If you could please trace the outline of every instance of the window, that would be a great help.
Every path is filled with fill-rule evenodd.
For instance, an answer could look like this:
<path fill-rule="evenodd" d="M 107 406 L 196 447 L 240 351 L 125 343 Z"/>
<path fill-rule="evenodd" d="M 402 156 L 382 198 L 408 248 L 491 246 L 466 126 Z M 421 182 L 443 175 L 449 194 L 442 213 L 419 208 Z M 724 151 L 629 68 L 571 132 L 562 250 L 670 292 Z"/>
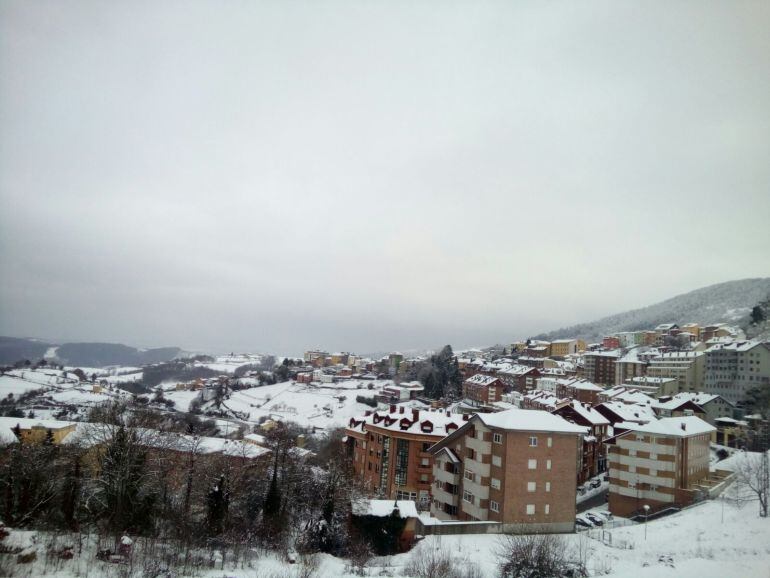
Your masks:
<path fill-rule="evenodd" d="M 552 437 L 548 437 L 547 440 L 547 447 L 552 447 Z"/>
<path fill-rule="evenodd" d="M 402 439 L 397 439 L 396 450 L 395 477 L 394 482 L 396 486 L 405 486 L 407 481 L 408 466 L 409 458 L 409 441 Z"/>
<path fill-rule="evenodd" d="M 491 501 L 490 502 L 490 509 L 495 512 L 499 512 L 499 503 L 493 500 Z"/>
<path fill-rule="evenodd" d="M 634 465 L 629 465 L 628 467 L 628 471 L 631 473 L 635 473 L 636 471 L 636 466 Z"/>
<path fill-rule="evenodd" d="M 537 460 L 535 459 L 529 459 L 528 462 L 528 469 L 529 469 L 533 470 L 537 468 Z"/>
<path fill-rule="evenodd" d="M 529 515 L 534 515 L 535 513 L 535 505 L 533 504 L 530 504 L 526 505 L 526 514 Z"/>
<path fill-rule="evenodd" d="M 474 449 L 468 448 L 466 450 L 466 458 L 473 460 L 475 455 Z"/>
<path fill-rule="evenodd" d="M 550 492 L 551 490 L 551 484 L 550 482 L 546 482 L 545 485 L 545 490 L 546 492 Z"/>
<path fill-rule="evenodd" d="M 501 465 L 502 461 L 500 456 L 492 456 L 492 465 L 499 467 L 501 467 Z"/>
<path fill-rule="evenodd" d="M 474 472 L 469 470 L 465 470 L 464 474 L 464 478 L 470 481 L 475 481 L 475 474 Z"/>
<path fill-rule="evenodd" d="M 490 486 L 494 489 L 495 489 L 499 490 L 501 486 L 500 480 L 495 478 L 491 478 L 490 481 Z"/>
<path fill-rule="evenodd" d="M 528 482 L 527 485 L 527 491 L 530 492 L 535 492 L 536 490 L 536 482 Z"/>
<path fill-rule="evenodd" d="M 428 482 L 428 475 L 426 474 L 421 474 L 420 477 L 420 481 L 423 482 Z"/>
<path fill-rule="evenodd" d="M 475 498 L 473 494 L 467 491 L 463 491 L 463 499 L 464 501 L 469 503 L 474 504 L 474 502 Z"/>
<path fill-rule="evenodd" d="M 650 459 L 653 460 L 657 460 L 657 454 L 655 453 L 651 453 L 650 455 Z"/>
<path fill-rule="evenodd" d="M 547 460 L 546 461 L 546 468 L 547 470 L 551 470 L 552 463 L 550 459 L 549 459 Z"/>
<path fill-rule="evenodd" d="M 529 446 L 532 447 L 537 447 L 537 437 L 535 436 L 530 436 L 529 439 Z"/>
<path fill-rule="evenodd" d="M 499 444 L 503 443 L 502 442 L 502 435 L 498 433 L 494 433 L 493 436 L 493 442 Z"/>
<path fill-rule="evenodd" d="M 655 469 L 651 469 L 649 473 L 650 476 L 657 476 L 657 470 Z"/>
<path fill-rule="evenodd" d="M 545 504 L 544 508 L 544 512 L 547 516 L 550 512 L 550 506 L 549 504 Z"/>
<path fill-rule="evenodd" d="M 429 458 L 422 458 L 421 461 L 421 466 L 428 466 L 430 465 L 429 460 Z"/>

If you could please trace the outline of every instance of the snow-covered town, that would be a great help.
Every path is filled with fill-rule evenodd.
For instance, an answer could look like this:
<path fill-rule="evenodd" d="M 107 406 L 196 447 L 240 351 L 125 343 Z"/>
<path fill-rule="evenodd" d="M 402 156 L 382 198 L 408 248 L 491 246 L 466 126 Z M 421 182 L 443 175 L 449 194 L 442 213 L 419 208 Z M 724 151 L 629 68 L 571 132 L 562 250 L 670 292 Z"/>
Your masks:
<path fill-rule="evenodd" d="M 0 22 L 0 578 L 770 578 L 770 34 L 770 2 L 459 0 L 229 0 L 1 0 Z"/>
<path fill-rule="evenodd" d="M 39 361 L 21 360 L 2 368 L 0 434 L 4 458 L 3 564 L 14 575 L 88 575 L 94 557 L 105 576 L 137 564 L 170 574 L 210 576 L 247 569 L 254 575 L 494 576 L 506 564 L 514 564 L 527 548 L 559 550 L 557 574 L 593 575 L 748 575 L 770 562 L 767 532 L 770 342 L 746 336 L 755 326 L 666 323 L 644 330 L 611 334 L 592 344 L 582 339 L 526 340 L 498 346 L 454 352 L 450 346 L 415 357 L 396 352 L 378 358 L 312 349 L 297 358 L 259 354 L 199 355 L 146 366 L 75 367 L 63 364 L 52 349 Z M 746 573 L 735 569 L 737 551 Z"/>

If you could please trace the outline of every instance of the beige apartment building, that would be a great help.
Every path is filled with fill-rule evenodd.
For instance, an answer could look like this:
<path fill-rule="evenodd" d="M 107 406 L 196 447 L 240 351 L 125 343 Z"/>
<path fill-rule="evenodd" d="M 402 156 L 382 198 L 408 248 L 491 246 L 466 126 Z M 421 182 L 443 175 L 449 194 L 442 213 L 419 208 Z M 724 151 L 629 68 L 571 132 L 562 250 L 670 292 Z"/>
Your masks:
<path fill-rule="evenodd" d="M 709 475 L 709 441 L 715 428 L 698 417 L 686 416 L 652 420 L 643 424 L 626 422 L 615 424 L 616 429 L 626 430 L 609 442 L 609 471 L 610 475 L 609 508 L 614 515 L 626 517 L 642 514 L 646 504 L 654 512 L 673 506 L 681 507 L 692 503 L 701 484 Z"/>
<path fill-rule="evenodd" d="M 704 352 L 690 351 L 676 351 L 664 353 L 650 361 L 646 375 L 650 377 L 673 378 L 677 380 L 678 392 L 694 392 L 703 391 L 705 372 L 706 358 Z"/>
<path fill-rule="evenodd" d="M 551 356 L 563 357 L 576 354 L 578 351 L 578 341 L 575 339 L 559 339 L 551 342 Z"/>
<path fill-rule="evenodd" d="M 469 521 L 497 521 L 511 529 L 524 525 L 536 526 L 538 532 L 570 532 L 574 530 L 576 507 L 576 481 L 582 456 L 581 447 L 587 428 L 578 426 L 546 411 L 513 409 L 491 414 L 476 414 L 465 424 L 429 449 L 434 458 L 431 514 L 439 519 Z"/>

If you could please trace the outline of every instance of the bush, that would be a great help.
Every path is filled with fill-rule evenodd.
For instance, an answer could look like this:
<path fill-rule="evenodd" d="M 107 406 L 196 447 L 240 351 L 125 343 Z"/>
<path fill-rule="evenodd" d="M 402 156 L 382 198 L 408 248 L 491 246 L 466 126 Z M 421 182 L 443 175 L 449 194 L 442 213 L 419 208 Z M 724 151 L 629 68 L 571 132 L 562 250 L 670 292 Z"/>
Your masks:
<path fill-rule="evenodd" d="M 550 534 L 527 535 L 521 534 L 510 534 L 501 538 L 497 551 L 497 555 L 500 560 L 500 577 L 505 578 L 542 578 L 581 577 L 588 576 L 585 567 L 581 561 L 572 559 L 564 541 L 561 537 Z"/>
<path fill-rule="evenodd" d="M 453 558 L 451 551 L 439 543 L 430 545 L 426 544 L 413 552 L 404 568 L 405 575 L 416 578 L 482 578 L 482 574 L 478 565 L 465 559 Z"/>
<path fill-rule="evenodd" d="M 374 398 L 366 397 L 361 395 L 357 395 L 355 400 L 359 403 L 375 408 L 377 407 L 377 402 Z"/>

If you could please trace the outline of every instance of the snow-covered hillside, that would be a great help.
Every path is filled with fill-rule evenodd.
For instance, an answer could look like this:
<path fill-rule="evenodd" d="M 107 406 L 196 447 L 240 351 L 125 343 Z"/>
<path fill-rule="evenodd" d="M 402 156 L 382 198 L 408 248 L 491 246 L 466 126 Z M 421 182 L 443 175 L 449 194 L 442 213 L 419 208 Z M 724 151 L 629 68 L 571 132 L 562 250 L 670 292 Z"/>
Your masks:
<path fill-rule="evenodd" d="M 351 417 L 361 415 L 373 407 L 356 401 L 356 396 L 362 396 L 370 399 L 384 387 L 393 382 L 388 380 L 368 381 L 351 380 L 334 384 L 301 384 L 290 381 L 276 384 L 249 388 L 230 393 L 228 398 L 223 401 L 221 408 L 242 421 L 257 423 L 262 419 L 269 418 L 296 423 L 301 426 L 325 429 L 346 425 Z M 191 402 L 200 398 L 200 392 L 192 391 L 166 391 L 163 397 L 173 401 L 178 411 L 188 411 Z M 248 378 L 240 381 L 248 383 Z M 208 409 L 205 404 L 202 409 Z"/>
<path fill-rule="evenodd" d="M 759 278 L 727 282 L 699 289 L 650 306 L 606 317 L 592 322 L 580 324 L 539 335 L 534 338 L 548 340 L 571 337 L 577 337 L 589 340 L 600 339 L 604 336 L 623 331 L 633 331 L 652 328 L 662 323 L 680 323 L 693 322 L 700 323 L 725 322 L 737 325 L 746 318 L 754 305 L 768 298 L 770 294 L 770 278 Z"/>
<path fill-rule="evenodd" d="M 564 549 L 571 555 L 583 557 L 590 576 L 605 576 L 612 578 L 767 578 L 770 565 L 770 518 L 758 518 L 756 504 L 739 505 L 733 501 L 733 492 L 728 491 L 728 498 L 706 502 L 659 520 L 611 529 L 563 535 Z M 501 540 L 497 535 L 428 536 L 409 553 L 371 559 L 366 566 L 366 576 L 419 578 L 408 570 L 414 561 L 439 557 L 452 559 L 452 569 L 477 578 L 499 577 L 498 556 Z M 63 543 L 78 544 L 78 537 L 12 530 L 3 545 L 28 552 L 39 552 L 37 560 L 29 564 L 12 564 L 13 575 L 20 578 L 44 577 L 97 576 L 108 578 L 123 576 L 142 576 L 142 567 L 138 563 L 134 574 L 130 568 L 95 560 L 95 545 L 85 537 L 83 553 L 70 560 L 58 560 L 49 565 L 44 554 L 48 541 L 55 539 L 60 548 Z M 215 569 L 198 569 L 194 575 L 206 578 L 229 576 L 243 578 L 298 578 L 304 575 L 302 565 L 288 565 L 285 557 L 279 553 L 260 552 L 246 563 L 241 560 L 236 568 L 230 563 L 221 568 L 221 560 Z M 317 578 L 354 578 L 361 575 L 352 571 L 348 560 L 323 554 L 316 557 L 314 573 L 306 574 Z M 143 544 L 141 538 L 135 545 L 135 555 L 139 557 Z"/>

